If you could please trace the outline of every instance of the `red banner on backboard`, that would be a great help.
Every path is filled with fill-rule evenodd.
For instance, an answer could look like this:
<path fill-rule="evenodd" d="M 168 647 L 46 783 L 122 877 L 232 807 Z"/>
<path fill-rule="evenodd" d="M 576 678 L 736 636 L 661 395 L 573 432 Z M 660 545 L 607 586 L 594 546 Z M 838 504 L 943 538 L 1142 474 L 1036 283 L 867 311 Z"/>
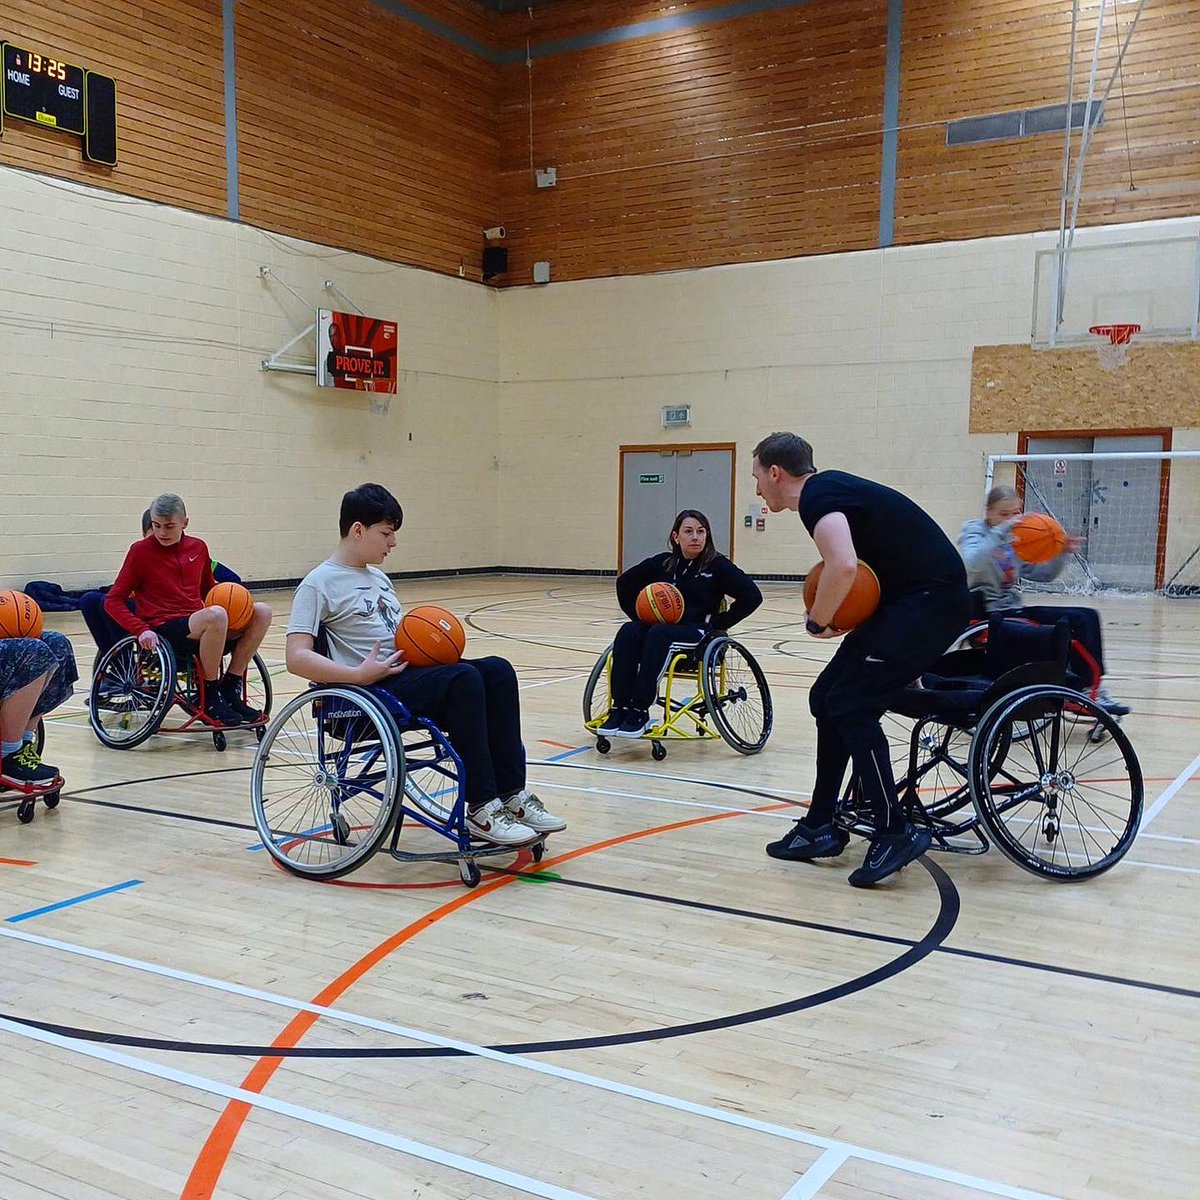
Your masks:
<path fill-rule="evenodd" d="M 329 310 L 319 310 L 317 323 L 318 345 L 317 378 L 319 386 L 331 387 L 388 394 L 395 394 L 397 389 L 397 324 L 366 316 Z"/>

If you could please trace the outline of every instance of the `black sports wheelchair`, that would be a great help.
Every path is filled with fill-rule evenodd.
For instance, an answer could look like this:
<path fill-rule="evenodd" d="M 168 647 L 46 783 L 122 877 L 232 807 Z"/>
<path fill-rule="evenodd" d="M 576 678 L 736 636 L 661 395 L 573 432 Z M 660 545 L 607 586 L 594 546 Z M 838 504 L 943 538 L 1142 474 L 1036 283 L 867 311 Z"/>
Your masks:
<path fill-rule="evenodd" d="M 272 684 L 265 664 L 256 653 L 242 682 L 242 701 L 263 714 L 258 721 L 225 726 L 213 720 L 205 710 L 205 682 L 198 658 L 189 655 L 186 663 L 178 663 L 174 649 L 161 635 L 154 650 L 144 649 L 135 637 L 127 637 L 99 656 L 94 668 L 89 701 L 89 722 L 99 740 L 110 749 L 132 749 L 156 734 L 210 733 L 216 750 L 226 750 L 228 730 L 251 729 L 261 742 L 272 705 Z M 179 724 L 168 727 L 163 724 L 169 712 L 176 705 L 184 716 Z"/>
<path fill-rule="evenodd" d="M 930 830 L 935 850 L 980 855 L 994 842 L 1015 864 L 1047 880 L 1072 881 L 1093 877 L 1111 868 L 1131 847 L 1141 820 L 1144 792 L 1141 768 L 1131 742 L 1114 719 L 1089 694 L 1069 685 L 1067 664 L 1070 639 L 1066 621 L 1051 626 L 993 616 L 982 639 L 977 629 L 897 698 L 884 718 L 884 731 L 906 748 L 894 764 L 900 798 L 914 824 Z M 847 831 L 870 838 L 875 831 L 853 780 L 839 805 L 834 822 Z"/>
<path fill-rule="evenodd" d="M 475 839 L 466 823 L 463 763 L 444 734 L 428 719 L 415 716 L 384 687 L 315 684 L 286 704 L 271 722 L 261 740 L 251 773 L 251 798 L 254 821 L 265 848 L 277 863 L 294 874 L 314 880 L 332 880 L 359 868 L 387 841 L 391 857 L 402 862 L 432 861 L 457 863 L 462 883 L 474 888 L 481 880 L 480 859 L 527 852 L 535 863 L 543 858 L 545 834 L 520 845 L 499 845 Z M 406 818 L 451 843 L 449 848 L 428 852 L 400 851 L 399 842 Z"/>
<path fill-rule="evenodd" d="M 663 715 L 639 738 L 650 741 L 653 760 L 660 761 L 666 758 L 665 740 L 711 740 L 720 738 L 741 754 L 750 755 L 763 750 L 773 728 L 773 705 L 765 674 L 749 650 L 723 632 L 710 635 L 698 644 L 672 644 L 657 682 L 656 701 Z M 607 755 L 612 741 L 598 730 L 612 711 L 611 680 L 612 648 L 610 643 L 593 666 L 583 696 L 584 727 L 596 736 L 596 750 Z"/>

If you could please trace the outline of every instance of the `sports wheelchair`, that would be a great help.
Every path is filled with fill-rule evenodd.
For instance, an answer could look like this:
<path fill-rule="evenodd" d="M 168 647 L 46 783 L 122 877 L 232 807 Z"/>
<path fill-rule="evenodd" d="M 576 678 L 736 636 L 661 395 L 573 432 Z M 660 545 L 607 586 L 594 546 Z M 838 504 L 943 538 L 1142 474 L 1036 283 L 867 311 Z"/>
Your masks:
<path fill-rule="evenodd" d="M 457 862 L 462 883 L 474 888 L 482 879 L 478 859 L 527 850 L 536 863 L 543 857 L 545 834 L 520 845 L 499 845 L 475 840 L 467 828 L 462 761 L 433 721 L 412 715 L 386 688 L 322 684 L 310 688 L 284 705 L 264 733 L 251 772 L 251 799 L 254 822 L 265 847 L 275 861 L 294 874 L 314 880 L 333 880 L 362 866 L 389 837 L 388 851 L 397 861 Z M 398 845 L 406 818 L 448 840 L 454 848 L 430 852 L 402 852 Z"/>
<path fill-rule="evenodd" d="M 702 740 L 721 738 L 740 754 L 757 754 L 765 745 L 773 728 L 773 708 L 769 687 L 760 665 L 745 647 L 722 633 L 696 644 L 672 644 L 658 682 L 656 704 L 663 709 L 662 718 L 640 737 L 651 742 L 653 759 L 661 762 L 666 756 L 665 739 Z M 613 649 L 611 643 L 593 666 L 583 696 L 584 726 L 596 736 L 596 750 L 606 755 L 611 748 L 610 738 L 597 732 L 611 711 L 611 665 Z"/>
<path fill-rule="evenodd" d="M 264 714 L 258 721 L 235 725 L 219 725 L 204 712 L 205 682 L 196 657 L 190 655 L 186 664 L 180 665 L 170 644 L 160 636 L 155 650 L 145 650 L 134 637 L 125 638 L 99 657 L 94 670 L 89 701 L 89 723 L 101 743 L 112 749 L 132 749 L 158 733 L 171 734 L 209 732 L 217 751 L 226 750 L 228 730 L 253 729 L 259 741 L 263 738 L 273 699 L 272 683 L 264 662 L 256 653 L 243 680 L 242 701 Z M 163 722 L 173 705 L 180 708 L 185 716 L 181 724 L 165 728 Z"/>
<path fill-rule="evenodd" d="M 1049 626 L 992 617 L 984 643 L 952 650 L 894 701 L 884 719 L 885 732 L 903 739 L 903 753 L 895 763 L 898 794 L 911 822 L 931 832 L 934 850 L 980 855 L 994 842 L 1009 859 L 1036 876 L 1061 882 L 1091 878 L 1111 868 L 1131 847 L 1140 823 L 1144 797 L 1143 775 L 1133 746 L 1116 721 L 1090 697 L 1067 685 L 1068 628 L 1065 622 Z M 834 816 L 836 826 L 869 838 L 876 832 L 856 781 L 852 780 Z"/>
<path fill-rule="evenodd" d="M 9 798 L 5 793 L 11 792 L 20 798 L 17 804 L 17 817 L 20 824 L 30 824 L 34 819 L 37 801 L 41 800 L 47 809 L 55 809 L 59 805 L 62 787 L 65 781 L 61 775 L 46 787 L 11 787 L 0 782 L 0 802 Z M 44 720 L 39 719 L 35 732 L 34 744 L 39 756 L 44 748 L 45 738 Z"/>

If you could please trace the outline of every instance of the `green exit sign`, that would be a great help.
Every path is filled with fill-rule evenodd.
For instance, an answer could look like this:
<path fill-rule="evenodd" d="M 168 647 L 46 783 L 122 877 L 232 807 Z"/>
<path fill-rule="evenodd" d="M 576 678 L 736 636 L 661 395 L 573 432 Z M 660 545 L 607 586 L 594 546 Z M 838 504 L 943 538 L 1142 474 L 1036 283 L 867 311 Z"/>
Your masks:
<path fill-rule="evenodd" d="M 661 484 L 665 483 L 665 476 L 662 474 L 641 474 L 639 477 L 639 484 Z"/>

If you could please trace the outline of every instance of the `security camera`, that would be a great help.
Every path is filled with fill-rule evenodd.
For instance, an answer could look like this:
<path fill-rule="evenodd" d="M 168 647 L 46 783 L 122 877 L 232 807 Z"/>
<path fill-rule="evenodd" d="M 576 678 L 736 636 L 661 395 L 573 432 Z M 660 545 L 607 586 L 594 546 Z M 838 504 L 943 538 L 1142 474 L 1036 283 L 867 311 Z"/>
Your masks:
<path fill-rule="evenodd" d="M 492 241 L 497 241 L 505 239 L 506 235 L 506 228 L 501 225 L 484 229 L 484 235 L 487 240 Z"/>

